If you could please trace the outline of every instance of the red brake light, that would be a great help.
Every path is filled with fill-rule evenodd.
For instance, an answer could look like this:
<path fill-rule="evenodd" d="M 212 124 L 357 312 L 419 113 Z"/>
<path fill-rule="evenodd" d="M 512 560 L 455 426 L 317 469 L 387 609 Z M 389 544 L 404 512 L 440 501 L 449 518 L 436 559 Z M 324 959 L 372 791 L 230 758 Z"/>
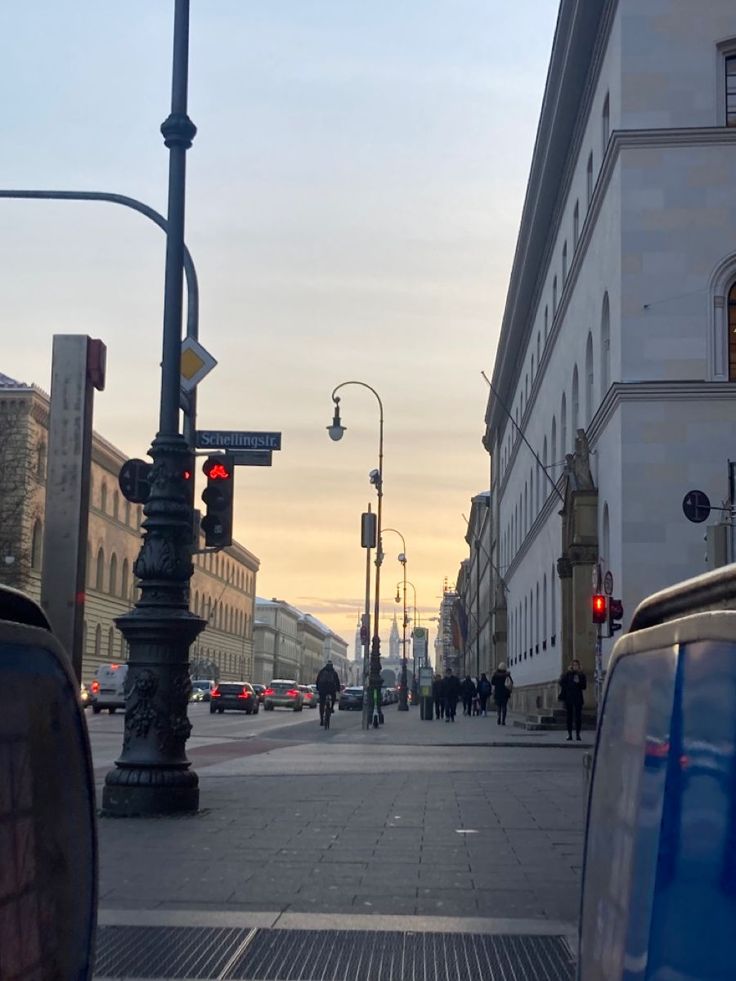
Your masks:
<path fill-rule="evenodd" d="M 297 689 L 294 689 L 287 691 L 286 695 L 291 696 L 297 696 L 299 695 L 299 691 Z"/>
<path fill-rule="evenodd" d="M 247 699 L 251 697 L 250 692 L 246 691 L 242 691 L 238 694 L 238 698 Z"/>
<path fill-rule="evenodd" d="M 99 681 L 95 680 L 93 680 L 90 686 L 91 691 L 95 694 L 99 692 L 100 686 Z"/>
<path fill-rule="evenodd" d="M 212 698 L 216 697 L 220 697 L 219 687 L 215 686 L 211 691 L 210 696 Z"/>
<path fill-rule="evenodd" d="M 265 695 L 272 695 L 274 694 L 274 690 L 270 687 L 265 689 L 264 694 Z"/>

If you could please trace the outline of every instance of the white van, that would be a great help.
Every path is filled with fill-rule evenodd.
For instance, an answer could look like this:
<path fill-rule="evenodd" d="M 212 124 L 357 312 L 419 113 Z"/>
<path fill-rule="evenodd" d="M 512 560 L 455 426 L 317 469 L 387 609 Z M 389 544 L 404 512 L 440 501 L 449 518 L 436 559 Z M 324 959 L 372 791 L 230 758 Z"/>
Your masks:
<path fill-rule="evenodd" d="M 125 700 L 124 687 L 129 665 L 125 663 L 113 663 L 99 667 L 90 686 L 90 702 L 94 713 L 98 714 L 105 708 L 112 714 L 119 708 L 125 709 Z"/>

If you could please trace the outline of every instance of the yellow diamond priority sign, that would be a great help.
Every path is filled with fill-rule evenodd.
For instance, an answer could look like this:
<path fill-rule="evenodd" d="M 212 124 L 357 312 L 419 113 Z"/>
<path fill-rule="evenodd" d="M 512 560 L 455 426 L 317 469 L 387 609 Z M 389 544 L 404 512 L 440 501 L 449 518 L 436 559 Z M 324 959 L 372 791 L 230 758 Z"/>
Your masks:
<path fill-rule="evenodd" d="M 188 337 L 182 342 L 181 349 L 180 374 L 181 378 L 180 384 L 183 391 L 188 392 L 193 391 L 202 379 L 216 366 L 217 362 L 200 343 L 192 338 Z"/>

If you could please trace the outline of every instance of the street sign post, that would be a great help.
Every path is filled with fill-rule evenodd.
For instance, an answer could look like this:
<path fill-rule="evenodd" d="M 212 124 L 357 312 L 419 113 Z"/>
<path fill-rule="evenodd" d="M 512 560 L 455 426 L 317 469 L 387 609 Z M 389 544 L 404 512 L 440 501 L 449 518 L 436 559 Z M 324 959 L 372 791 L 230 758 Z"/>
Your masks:
<path fill-rule="evenodd" d="M 703 491 L 697 490 L 691 490 L 685 496 L 683 500 L 682 506 L 685 517 L 690 521 L 696 523 L 700 523 L 704 521 L 709 517 L 711 509 L 710 501 L 708 497 Z"/>
<path fill-rule="evenodd" d="M 139 459 L 132 459 L 125 462 L 121 468 L 118 478 L 119 487 L 125 499 L 132 503 L 145 504 L 150 496 L 150 478 L 152 463 Z"/>
<path fill-rule="evenodd" d="M 180 375 L 180 386 L 182 390 L 188 393 L 194 390 L 201 380 L 216 366 L 217 362 L 198 341 L 191 337 L 187 337 L 182 341 L 181 348 Z"/>
<path fill-rule="evenodd" d="M 262 432 L 211 430 L 198 430 L 195 435 L 195 446 L 199 449 L 220 449 L 240 451 L 265 450 L 277 451 L 281 449 L 281 432 Z"/>

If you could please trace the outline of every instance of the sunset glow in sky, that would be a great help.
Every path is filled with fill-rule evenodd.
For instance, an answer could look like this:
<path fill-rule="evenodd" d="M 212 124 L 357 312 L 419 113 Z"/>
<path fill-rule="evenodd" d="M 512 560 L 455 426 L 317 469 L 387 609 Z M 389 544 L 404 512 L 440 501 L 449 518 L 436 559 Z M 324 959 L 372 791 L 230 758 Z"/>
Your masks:
<path fill-rule="evenodd" d="M 367 476 L 378 464 L 378 405 L 369 391 L 352 385 L 340 391 L 345 438 L 337 444 L 328 438 L 333 387 L 352 378 L 376 388 L 385 410 L 384 525 L 402 531 L 422 621 L 437 614 L 444 576 L 452 582 L 467 551 L 464 520 L 473 495 L 489 487 L 489 460 L 480 442 L 488 390 L 479 373 L 492 367 L 555 23 L 557 0 L 404 0 L 192 0 L 188 112 L 199 130 L 188 156 L 187 240 L 200 280 L 200 340 L 220 363 L 199 389 L 199 428 L 282 431 L 283 447 L 271 468 L 240 468 L 236 480 L 236 537 L 261 559 L 258 595 L 282 598 L 322 619 L 351 643 L 364 592 L 365 566 L 360 544 L 360 513 L 376 498 Z M 158 128 L 169 112 L 173 5 L 172 0 L 5 0 L 0 11 L 0 82 L 4 96 L 0 187 L 112 191 L 130 195 L 165 213 L 168 158 Z M 49 389 L 52 334 L 89 333 L 108 346 L 108 384 L 95 406 L 95 428 L 130 456 L 145 456 L 158 420 L 165 236 L 145 218 L 109 204 L 0 201 L 0 280 L 2 284 L 2 373 Z M 385 535 L 383 617 L 393 616 L 401 541 Z"/>

